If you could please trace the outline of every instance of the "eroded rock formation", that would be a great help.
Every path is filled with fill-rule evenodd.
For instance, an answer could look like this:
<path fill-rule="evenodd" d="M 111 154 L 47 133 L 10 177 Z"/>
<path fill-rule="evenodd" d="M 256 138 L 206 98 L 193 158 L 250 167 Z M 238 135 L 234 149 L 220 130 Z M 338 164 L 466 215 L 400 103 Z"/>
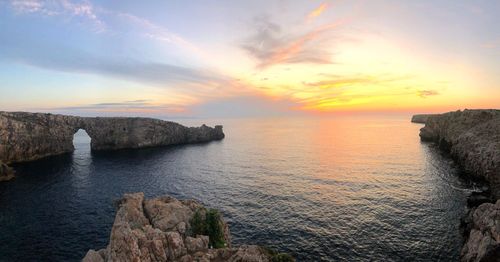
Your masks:
<path fill-rule="evenodd" d="M 214 220 L 209 220 L 209 213 L 215 211 L 206 209 L 203 205 L 193 200 L 178 200 L 172 197 L 166 196 L 145 200 L 142 192 L 133 194 L 126 194 L 120 203 L 111 232 L 108 246 L 98 251 L 89 250 L 82 261 L 87 262 L 124 261 L 205 261 L 271 261 L 278 258 L 282 261 L 294 261 L 291 257 L 284 254 L 277 254 L 262 247 L 251 245 L 246 245 L 235 248 L 231 247 L 231 240 L 228 226 L 220 216 L 213 216 Z M 219 240 L 215 241 L 208 236 L 215 230 L 206 230 L 208 235 L 197 234 L 200 226 L 209 227 L 214 225 L 220 229 Z M 212 243 L 220 243 L 220 248 L 211 248 Z"/>
<path fill-rule="evenodd" d="M 186 127 L 176 123 L 162 120 L 147 118 L 94 117 L 82 117 L 37 113 L 15 112 L 0 112 L 0 160 L 7 164 L 34 160 L 50 156 L 74 151 L 73 136 L 79 129 L 85 130 L 91 138 L 91 150 L 110 150 L 130 148 L 136 148 L 206 142 L 224 138 L 222 126 L 208 127 L 204 125 L 200 127 Z"/>
<path fill-rule="evenodd" d="M 466 240 L 461 253 L 461 261 L 500 261 L 500 199 L 500 162 L 500 110 L 463 110 L 429 117 L 424 128 L 420 132 L 420 136 L 423 141 L 432 141 L 439 145 L 439 148 L 447 152 L 471 175 L 485 180 L 489 184 L 491 196 L 475 195 L 468 202 L 472 206 L 464 222 L 465 236 Z M 486 202 L 498 200 L 495 204 Z"/>

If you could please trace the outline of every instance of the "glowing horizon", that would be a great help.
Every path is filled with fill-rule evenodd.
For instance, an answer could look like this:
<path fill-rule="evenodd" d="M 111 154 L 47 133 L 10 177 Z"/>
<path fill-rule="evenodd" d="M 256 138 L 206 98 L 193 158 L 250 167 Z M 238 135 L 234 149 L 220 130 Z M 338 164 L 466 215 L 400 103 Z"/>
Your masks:
<path fill-rule="evenodd" d="M 21 110 L 76 114 L 199 116 L 218 116 L 231 109 L 233 115 L 309 114 L 314 115 L 349 112 L 440 112 L 468 108 L 498 108 L 500 95 L 500 29 L 499 4 L 492 1 L 417 1 L 247 1 L 170 2 L 156 1 L 141 4 L 134 1 L 115 3 L 106 1 L 44 0 L 12 0 L 0 2 L 0 79 L 1 85 L 0 110 Z"/>

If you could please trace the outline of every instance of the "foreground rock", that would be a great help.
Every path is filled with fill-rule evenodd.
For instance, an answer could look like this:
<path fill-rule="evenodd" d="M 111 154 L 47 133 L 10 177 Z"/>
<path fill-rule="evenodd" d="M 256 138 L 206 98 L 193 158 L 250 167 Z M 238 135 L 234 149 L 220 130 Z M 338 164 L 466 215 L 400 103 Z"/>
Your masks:
<path fill-rule="evenodd" d="M 467 233 L 468 237 L 466 242 L 461 251 L 462 261 L 500 261 L 500 199 L 495 204 L 491 203 L 485 203 L 476 208 L 472 209 L 469 213 Z"/>
<path fill-rule="evenodd" d="M 0 161 L 0 182 L 5 181 L 6 181 L 10 180 L 14 178 L 14 170 L 10 167 Z"/>
<path fill-rule="evenodd" d="M 479 194 L 473 194 L 467 204 L 472 207 L 464 221 L 465 235 L 466 240 L 461 253 L 461 261 L 500 261 L 500 200 L 495 203 L 488 203 L 500 199 L 500 110 L 463 110 L 429 117 L 424 128 L 421 129 L 420 134 L 422 141 L 433 141 L 443 150 L 449 153 L 470 175 L 485 181 L 489 184 L 491 195 Z"/>
<path fill-rule="evenodd" d="M 147 118 L 92 117 L 82 117 L 37 113 L 15 112 L 0 112 L 0 160 L 6 164 L 36 160 L 45 157 L 74 151 L 73 136 L 79 129 L 85 130 L 91 138 L 91 150 L 111 150 L 131 148 L 138 148 L 179 144 L 199 143 L 223 139 L 224 135 L 222 126 L 208 127 L 204 125 L 200 127 L 186 127 L 173 122 Z"/>
<path fill-rule="evenodd" d="M 416 123 L 418 123 L 425 124 L 428 118 L 429 118 L 436 115 L 437 114 L 419 114 L 412 116 L 411 122 Z"/>
<path fill-rule="evenodd" d="M 231 239 L 228 226 L 216 210 L 210 210 L 205 208 L 199 203 L 193 200 L 178 200 L 172 197 L 166 196 L 145 200 L 142 192 L 133 194 L 126 194 L 120 203 L 111 232 L 109 243 L 107 247 L 98 251 L 89 250 L 83 260 L 85 262 L 124 261 L 256 261 L 295 261 L 291 257 L 285 254 L 278 254 L 262 247 L 251 245 L 246 245 L 235 248 L 231 246 Z"/>

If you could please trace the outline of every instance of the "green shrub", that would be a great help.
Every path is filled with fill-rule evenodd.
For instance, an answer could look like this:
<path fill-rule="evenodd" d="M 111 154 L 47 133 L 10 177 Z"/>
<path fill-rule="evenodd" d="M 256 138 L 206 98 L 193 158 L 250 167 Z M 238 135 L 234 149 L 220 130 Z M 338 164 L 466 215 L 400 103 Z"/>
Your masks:
<path fill-rule="evenodd" d="M 295 259 L 290 254 L 284 253 L 280 253 L 275 250 L 268 247 L 263 247 L 264 249 L 267 253 L 271 260 L 271 262 L 295 262 Z"/>
<path fill-rule="evenodd" d="M 191 226 L 191 232 L 193 236 L 200 235 L 209 235 L 209 246 L 216 248 L 221 248 L 225 247 L 224 232 L 223 225 L 221 222 L 221 215 L 217 210 L 213 209 L 208 209 L 204 218 L 202 215 L 201 210 L 197 210 L 193 216 L 190 222 Z"/>
<path fill-rule="evenodd" d="M 206 223 L 207 233 L 209 237 L 209 244 L 215 248 L 222 248 L 225 246 L 223 226 L 221 222 L 221 218 L 220 214 L 217 210 L 213 209 L 209 209 L 206 215 Z"/>
<path fill-rule="evenodd" d="M 201 214 L 200 210 L 197 210 L 194 215 L 191 221 L 191 228 L 192 234 L 193 236 L 200 235 L 205 235 L 206 233 L 206 223 L 204 220 L 204 219 Z"/>
<path fill-rule="evenodd" d="M 293 262 L 295 261 L 293 257 L 290 255 L 286 253 L 279 253 L 274 255 L 273 255 L 271 259 L 272 262 Z"/>

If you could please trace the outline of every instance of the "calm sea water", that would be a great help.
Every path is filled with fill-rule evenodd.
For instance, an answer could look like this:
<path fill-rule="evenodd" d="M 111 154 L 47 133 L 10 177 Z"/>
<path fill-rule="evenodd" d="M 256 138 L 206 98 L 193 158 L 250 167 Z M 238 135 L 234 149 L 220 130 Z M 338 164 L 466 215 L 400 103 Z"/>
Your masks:
<path fill-rule="evenodd" d="M 18 175 L 14 181 L 0 184 L 0 261 L 79 261 L 89 249 L 103 248 L 107 243 L 115 212 L 113 202 L 125 193 L 143 191 L 149 197 L 167 194 L 180 198 L 194 198 L 211 207 L 220 209 L 229 223 L 235 244 L 252 243 L 264 245 L 294 254 L 300 261 L 457 261 L 462 239 L 459 232 L 459 218 L 465 213 L 465 200 L 472 187 L 458 178 L 459 169 L 433 146 L 419 141 L 418 130 L 423 126 L 410 123 L 409 118 L 353 117 L 325 119 L 285 118 L 228 120 L 192 120 L 179 122 L 190 125 L 211 124 L 224 124 L 225 140 L 205 144 L 97 153 L 90 153 L 89 138 L 79 132 L 75 137 L 76 151 L 72 154 L 50 158 L 16 166 Z"/>

